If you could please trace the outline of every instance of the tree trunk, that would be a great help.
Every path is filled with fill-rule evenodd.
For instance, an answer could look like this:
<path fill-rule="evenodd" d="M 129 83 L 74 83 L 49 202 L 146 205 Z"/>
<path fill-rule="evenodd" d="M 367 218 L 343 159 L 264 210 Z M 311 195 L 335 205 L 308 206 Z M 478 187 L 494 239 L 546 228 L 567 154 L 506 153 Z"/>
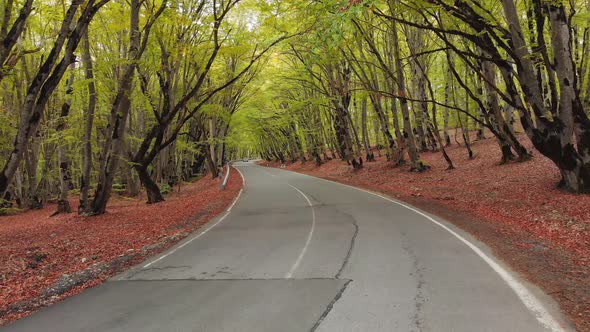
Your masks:
<path fill-rule="evenodd" d="M 27 174 L 27 201 L 26 206 L 30 209 L 39 209 L 43 208 L 43 203 L 39 197 L 38 193 L 37 170 L 39 159 L 39 146 L 38 137 L 32 138 L 29 148 L 25 149 L 24 158 L 24 162 Z"/>
<path fill-rule="evenodd" d="M 69 6 L 52 49 L 39 69 L 28 89 L 21 112 L 18 131 L 13 144 L 13 148 L 0 174 L 0 196 L 3 196 L 11 182 L 16 171 L 23 157 L 23 153 L 27 146 L 29 140 L 36 131 L 49 98 L 61 80 L 67 68 L 75 59 L 74 53 L 82 35 L 93 16 L 105 2 L 95 5 L 93 0 L 89 1 L 77 22 L 73 24 L 78 8 L 84 2 L 81 0 L 74 0 Z M 65 50 L 62 49 L 65 43 Z"/>
<path fill-rule="evenodd" d="M 122 150 L 125 131 L 125 126 L 131 106 L 130 95 L 132 91 L 134 73 L 137 65 L 137 61 L 141 54 L 139 49 L 140 45 L 139 17 L 141 1 L 137 0 L 131 0 L 130 35 L 130 41 L 128 58 L 131 62 L 126 64 L 120 81 L 115 99 L 112 105 L 104 150 L 95 193 L 91 206 L 91 214 L 96 215 L 105 213 L 107 204 L 110 196 L 115 173 L 118 168 L 120 156 Z"/>
<path fill-rule="evenodd" d="M 451 170 L 455 168 L 452 161 L 450 157 L 447 153 L 439 131 L 437 117 L 437 109 L 436 104 L 433 103 L 432 108 L 432 122 L 428 124 L 428 128 L 434 137 L 439 145 L 444 158 L 448 165 L 447 170 Z M 427 75 L 424 68 L 419 63 L 420 67 L 421 73 L 425 80 L 427 84 L 428 90 L 430 93 L 431 100 L 435 100 L 435 94 L 433 86 L 431 81 Z"/>
<path fill-rule="evenodd" d="M 523 34 L 517 9 L 513 0 L 502 0 L 505 17 L 509 23 L 511 40 L 514 47 L 514 58 L 518 65 L 518 77 L 527 102 L 533 111 L 536 118 L 534 122 L 527 109 L 520 104 L 520 98 L 509 74 L 509 68 L 500 68 L 510 93 L 513 98 L 521 114 L 520 118 L 524 129 L 536 148 L 544 155 L 553 161 L 560 171 L 562 178 L 560 186 L 572 192 L 585 193 L 590 191 L 590 120 L 583 108 L 577 87 L 577 80 L 570 42 L 572 38 L 567 16 L 563 3 L 559 2 L 546 3 L 549 14 L 549 21 L 551 25 L 551 34 L 552 47 L 555 58 L 560 60 L 554 63 L 554 67 L 559 83 L 559 99 L 558 114 L 547 111 L 530 52 L 523 38 Z M 551 122 L 550 117 L 555 117 Z"/>
<path fill-rule="evenodd" d="M 415 124 L 414 128 L 417 136 L 417 144 L 421 152 L 426 152 L 428 149 L 428 144 L 431 143 L 429 137 L 427 137 L 427 128 L 425 131 L 425 124 L 429 121 L 428 116 L 428 106 L 426 102 L 426 94 L 425 81 L 423 72 L 424 66 L 420 58 L 417 54 L 423 47 L 423 31 L 424 30 L 412 27 L 407 27 L 406 32 L 406 36 L 407 44 L 411 54 L 410 65 L 412 72 L 413 91 L 415 98 L 419 100 L 413 103 L 417 106 L 413 108 L 415 119 Z"/>
<path fill-rule="evenodd" d="M 66 86 L 66 91 L 65 100 L 60 113 L 59 123 L 56 129 L 59 141 L 57 149 L 58 149 L 58 158 L 60 179 L 60 191 L 57 211 L 53 213 L 53 216 L 62 213 L 71 213 L 72 211 L 68 198 L 68 194 L 71 183 L 70 162 L 66 150 L 65 142 L 63 139 L 63 132 L 67 127 L 67 121 L 71 107 L 73 90 L 73 84 L 75 75 L 74 71 L 75 67 L 73 63 L 70 67 L 70 76 L 67 81 Z"/>
<path fill-rule="evenodd" d="M 520 144 L 520 143 L 513 132 L 511 127 L 504 118 L 502 109 L 499 104 L 498 95 L 495 89 L 496 81 L 496 72 L 493 65 L 490 61 L 483 61 L 483 74 L 486 81 L 484 85 L 486 89 L 487 104 L 494 118 L 494 121 L 497 127 L 498 136 L 503 154 L 502 163 L 504 163 L 514 158 L 513 154 L 510 151 L 513 147 L 521 161 L 530 159 L 530 154 L 526 148 Z"/>
<path fill-rule="evenodd" d="M 2 39 L 0 43 L 0 81 L 6 76 L 7 72 L 16 64 L 16 60 L 10 61 L 11 52 L 19 40 L 22 33 L 26 27 L 26 22 L 33 9 L 33 0 L 26 0 L 21 8 L 17 17 L 9 30 L 8 27 L 11 19 L 12 9 L 14 2 L 13 0 L 9 0 L 4 2 L 4 10 L 2 22 L 0 29 L 0 39 Z M 17 55 L 13 55 L 14 58 Z"/>
<path fill-rule="evenodd" d="M 89 194 L 91 177 L 92 161 L 92 134 L 94 119 L 94 115 L 97 101 L 96 90 L 94 79 L 93 65 L 90 50 L 88 31 L 87 29 L 83 36 L 82 55 L 82 59 L 85 71 L 85 78 L 88 82 L 87 90 L 88 92 L 88 101 L 85 120 L 85 125 L 83 143 L 83 152 L 82 171 L 80 187 L 80 199 L 78 209 L 78 213 L 81 214 L 89 212 Z"/>
<path fill-rule="evenodd" d="M 404 153 L 405 151 L 406 141 L 400 127 L 398 110 L 397 106 L 397 102 L 395 98 L 391 98 L 390 102 L 393 121 L 393 125 L 395 133 L 396 139 L 396 147 L 393 158 L 393 163 L 395 167 L 400 166 L 405 164 Z M 390 89 L 393 96 L 394 93 L 394 83 L 391 83 Z"/>
<path fill-rule="evenodd" d="M 375 161 L 375 158 L 371 148 L 369 139 L 368 135 L 367 124 L 367 101 L 364 97 L 361 102 L 361 116 L 362 136 L 363 142 L 366 154 L 366 158 L 365 158 L 367 162 L 371 162 Z"/>
<path fill-rule="evenodd" d="M 457 120 L 460 126 L 461 130 L 461 134 L 466 148 L 468 152 L 468 157 L 470 160 L 474 158 L 474 154 L 471 148 L 469 133 L 468 129 L 466 129 L 464 123 L 461 118 L 461 114 L 457 113 Z"/>
<path fill-rule="evenodd" d="M 398 87 L 401 110 L 403 118 L 403 133 L 405 141 L 408 143 L 408 152 L 412 171 L 421 172 L 431 168 L 420 159 L 420 156 L 416 146 L 415 136 L 414 136 L 410 119 L 410 114 L 408 106 L 406 83 L 405 82 L 405 77 L 401 60 L 399 40 L 396 22 L 392 22 L 392 30 L 393 46 Z"/>
<path fill-rule="evenodd" d="M 342 62 L 335 65 L 330 64 L 325 66 L 333 99 L 334 113 L 334 119 L 333 126 L 339 154 L 342 159 L 351 165 L 356 170 L 362 168 L 362 159 L 357 162 L 353 144 L 353 138 L 349 128 L 350 119 L 349 110 L 351 99 L 350 83 L 351 77 L 351 70 L 346 62 Z"/>
<path fill-rule="evenodd" d="M 444 110 L 443 119 L 443 132 L 444 136 L 445 146 L 451 146 L 451 139 L 449 133 L 448 134 L 449 128 L 449 108 L 445 106 Z M 444 101 L 445 105 L 449 105 L 450 99 L 451 86 L 450 81 L 452 78 L 450 72 L 447 76 L 445 84 Z M 449 62 L 449 66 L 451 65 Z"/>
<path fill-rule="evenodd" d="M 381 131 L 387 142 L 387 153 L 386 155 L 388 160 L 393 160 L 393 152 L 395 151 L 396 145 L 395 141 L 389 129 L 388 121 L 384 111 L 379 97 L 374 93 L 370 93 L 371 102 L 376 115 L 378 120 L 379 120 L 379 124 Z"/>
<path fill-rule="evenodd" d="M 146 191 L 147 197 L 147 203 L 152 204 L 164 201 L 164 197 L 162 195 L 158 185 L 152 179 L 147 171 L 147 167 L 143 165 L 138 166 L 134 167 L 138 175 L 140 180 L 144 187 Z"/>

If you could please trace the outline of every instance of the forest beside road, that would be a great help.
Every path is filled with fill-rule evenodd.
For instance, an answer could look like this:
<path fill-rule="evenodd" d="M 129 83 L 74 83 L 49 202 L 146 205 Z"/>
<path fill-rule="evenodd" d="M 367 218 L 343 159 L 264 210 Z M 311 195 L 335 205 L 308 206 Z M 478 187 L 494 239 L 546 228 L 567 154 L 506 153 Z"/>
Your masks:
<path fill-rule="evenodd" d="M 0 314 L 10 320 L 61 298 L 55 294 L 80 291 L 74 286 L 98 280 L 157 252 L 149 247 L 172 236 L 156 248 L 165 248 L 180 237 L 188 235 L 227 206 L 239 190 L 235 181 L 229 191 L 219 191 L 217 182 L 229 160 L 262 158 L 266 163 L 377 190 L 429 209 L 486 242 L 513 269 L 554 297 L 578 330 L 588 330 L 589 304 L 590 184 L 590 0 L 128 0 L 67 0 L 58 4 L 41 0 L 0 0 L 0 244 L 2 252 Z M 106 264 L 87 271 L 96 259 Z"/>
<path fill-rule="evenodd" d="M 183 331 L 426 331 L 502 331 L 559 332 L 572 331 L 571 326 L 548 296 L 509 270 L 491 254 L 487 247 L 447 222 L 385 197 L 310 176 L 239 162 L 234 165 L 243 175 L 244 187 L 239 199 L 209 225 L 161 255 L 152 258 L 90 290 L 7 326 L 6 332 L 44 329 L 48 331 L 159 331 L 167 329 Z"/>

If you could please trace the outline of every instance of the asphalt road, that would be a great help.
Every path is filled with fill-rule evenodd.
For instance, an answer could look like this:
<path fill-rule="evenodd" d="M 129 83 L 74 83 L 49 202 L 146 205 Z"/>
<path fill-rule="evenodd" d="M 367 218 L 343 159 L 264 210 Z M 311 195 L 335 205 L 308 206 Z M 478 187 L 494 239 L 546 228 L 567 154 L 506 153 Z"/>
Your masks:
<path fill-rule="evenodd" d="M 569 331 L 552 301 L 535 287 L 526 283 L 495 259 L 485 246 L 446 222 L 388 198 L 325 180 L 281 170 L 260 167 L 250 163 L 235 163 L 245 178 L 245 187 L 240 197 L 230 209 L 172 249 L 105 283 L 5 327 L 2 331 L 305 331 L 516 331 L 520 332 Z"/>

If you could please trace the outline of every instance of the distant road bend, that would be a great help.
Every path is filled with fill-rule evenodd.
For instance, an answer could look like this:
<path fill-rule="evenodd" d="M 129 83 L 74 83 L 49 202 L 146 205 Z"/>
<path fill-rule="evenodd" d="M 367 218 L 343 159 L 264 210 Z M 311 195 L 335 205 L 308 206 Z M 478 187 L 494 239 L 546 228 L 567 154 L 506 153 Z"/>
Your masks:
<path fill-rule="evenodd" d="M 544 331 L 570 331 L 556 307 L 546 295 L 517 277 L 495 259 L 483 245 L 449 224 L 415 209 L 376 194 L 301 174 L 241 162 L 235 164 L 245 178 L 245 186 L 240 198 L 228 211 L 167 252 L 105 283 L 5 327 L 1 331 L 299 331 L 495 331 L 539 332 Z"/>

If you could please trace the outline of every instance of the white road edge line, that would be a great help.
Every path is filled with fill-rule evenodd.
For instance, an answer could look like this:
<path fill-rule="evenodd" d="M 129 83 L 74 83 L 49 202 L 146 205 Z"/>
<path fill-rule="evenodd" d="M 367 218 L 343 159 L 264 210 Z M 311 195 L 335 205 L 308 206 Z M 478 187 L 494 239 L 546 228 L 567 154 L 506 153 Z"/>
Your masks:
<path fill-rule="evenodd" d="M 237 166 L 234 166 L 234 169 L 236 169 L 240 175 L 242 179 L 242 184 L 244 189 L 246 183 L 245 179 L 242 173 Z"/>
<path fill-rule="evenodd" d="M 195 240 L 199 238 L 205 234 L 224 220 L 230 213 L 231 212 L 226 212 L 219 220 L 212 225 L 193 237 L 167 253 L 161 256 L 155 260 L 147 264 L 142 267 L 144 269 L 165 258 L 174 253 L 178 250 L 189 244 Z"/>
<path fill-rule="evenodd" d="M 237 202 L 239 199 L 242 193 L 243 189 L 240 189 L 240 190 L 237 196 L 227 210 L 227 212 L 230 212 L 231 210 Z"/>
<path fill-rule="evenodd" d="M 442 228 L 454 236 L 470 248 L 496 272 L 508 285 L 516 294 L 522 302 L 534 315 L 537 320 L 546 328 L 554 332 L 563 332 L 567 331 L 561 325 L 549 312 L 539 300 L 520 282 L 494 260 L 486 254 L 478 247 L 450 228 L 426 214 L 413 207 L 379 194 L 363 189 L 333 181 L 322 179 L 322 180 L 348 187 L 357 190 L 376 196 L 406 208 L 422 216 L 433 223 Z"/>
<path fill-rule="evenodd" d="M 232 208 L 237 202 L 241 195 L 243 188 L 242 188 L 236 198 L 223 216 L 216 222 L 212 225 L 190 239 L 165 254 L 154 260 L 149 263 L 145 264 L 142 268 L 143 269 L 147 268 L 152 265 L 158 262 L 172 254 L 205 234 L 220 223 L 229 215 Z M 245 179 L 241 172 L 235 167 L 234 167 L 242 177 L 243 187 L 245 186 Z"/>
<path fill-rule="evenodd" d="M 313 236 L 314 231 L 316 222 L 315 210 L 312 203 L 308 197 L 301 190 L 291 184 L 287 184 L 291 187 L 300 193 L 306 200 L 308 204 L 311 208 L 312 214 L 312 223 L 305 245 L 299 255 L 297 259 L 289 271 L 285 276 L 285 279 L 291 279 L 294 273 L 302 261 L 306 253 L 310 243 Z"/>

